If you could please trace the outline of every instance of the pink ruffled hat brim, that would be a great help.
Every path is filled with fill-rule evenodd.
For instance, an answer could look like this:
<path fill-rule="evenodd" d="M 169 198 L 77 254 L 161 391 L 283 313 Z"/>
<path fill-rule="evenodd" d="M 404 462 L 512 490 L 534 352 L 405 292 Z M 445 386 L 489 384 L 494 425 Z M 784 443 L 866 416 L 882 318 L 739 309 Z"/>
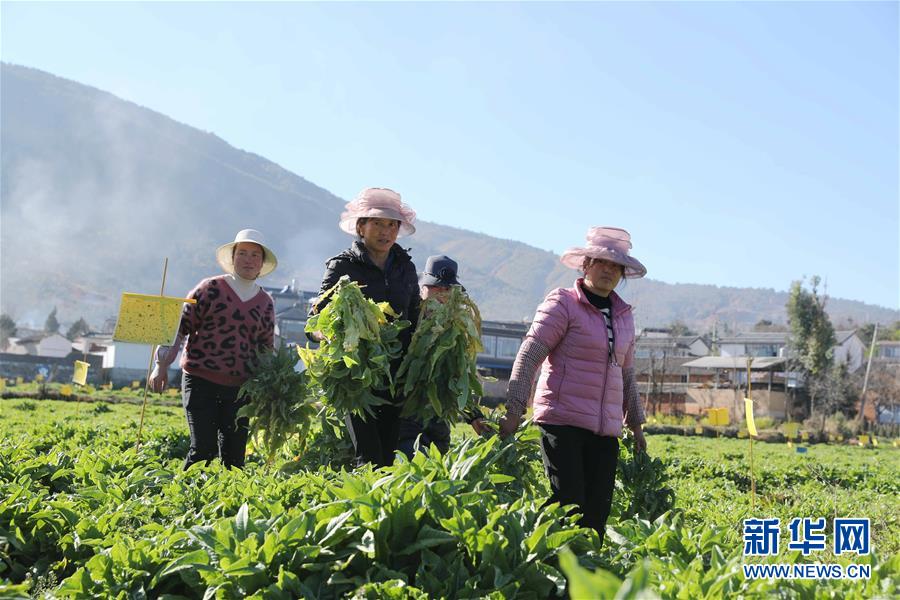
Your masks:
<path fill-rule="evenodd" d="M 633 257 L 627 255 L 623 255 L 613 250 L 603 247 L 585 247 L 583 248 L 572 248 L 566 251 L 561 257 L 561 262 L 568 267 L 577 270 L 581 269 L 585 257 L 604 259 L 623 266 L 625 270 L 624 277 L 631 279 L 644 277 L 647 272 L 646 267 L 639 261 Z"/>
<path fill-rule="evenodd" d="M 560 258 L 561 262 L 568 267 L 577 270 L 581 269 L 585 258 L 605 259 L 624 267 L 624 278 L 640 278 L 646 275 L 647 269 L 641 262 L 628 253 L 631 247 L 630 234 L 623 229 L 611 227 L 591 227 L 586 236 L 587 246 L 570 248 Z"/>
<path fill-rule="evenodd" d="M 358 218 L 384 218 L 400 221 L 400 227 L 398 236 L 405 236 L 414 234 L 416 230 L 414 224 L 416 216 L 415 211 L 401 201 L 399 194 L 387 188 L 367 188 L 359 193 L 356 198 L 345 206 L 345 210 L 341 215 L 339 226 L 341 230 L 351 235 L 357 235 L 356 226 Z"/>

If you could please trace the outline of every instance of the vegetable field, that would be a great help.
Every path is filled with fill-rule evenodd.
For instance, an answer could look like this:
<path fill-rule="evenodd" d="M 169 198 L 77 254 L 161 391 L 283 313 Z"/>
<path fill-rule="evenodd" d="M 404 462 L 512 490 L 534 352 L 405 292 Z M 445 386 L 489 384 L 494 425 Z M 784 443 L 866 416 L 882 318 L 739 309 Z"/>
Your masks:
<path fill-rule="evenodd" d="M 572 597 L 751 598 L 888 598 L 900 596 L 899 450 L 812 445 L 802 456 L 784 445 L 755 444 L 756 499 L 752 510 L 746 440 L 649 436 L 650 457 L 632 457 L 625 443 L 606 543 L 599 549 L 594 533 L 580 528 L 562 507 L 542 507 L 546 497 L 535 428 L 522 429 L 514 441 L 474 437 L 463 425 L 457 428 L 449 455 L 421 455 L 383 470 L 362 469 L 350 472 L 340 467 L 341 436 L 316 428 L 300 461 L 294 461 L 301 448 L 293 441 L 270 463 L 266 447 L 252 448 L 245 471 L 227 471 L 218 464 L 181 471 L 189 440 L 180 407 L 149 406 L 142 447 L 134 448 L 139 410 L 134 405 L 8 399 L 0 401 L 0 597 L 202 598 L 523 598 Z M 744 557 L 742 520 L 751 517 L 826 517 L 829 537 L 833 516 L 871 518 L 871 554 L 835 556 L 829 549 L 805 556 L 785 546 L 776 557 Z M 871 577 L 859 580 L 745 580 L 741 564 L 765 562 L 871 565 Z"/>

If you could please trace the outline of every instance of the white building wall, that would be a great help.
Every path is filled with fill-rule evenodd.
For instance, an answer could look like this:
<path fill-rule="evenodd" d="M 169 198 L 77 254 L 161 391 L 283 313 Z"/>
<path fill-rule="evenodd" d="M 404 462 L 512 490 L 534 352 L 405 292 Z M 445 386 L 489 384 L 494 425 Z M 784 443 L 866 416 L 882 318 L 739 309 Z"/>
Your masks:
<path fill-rule="evenodd" d="M 745 344 L 723 344 L 719 346 L 721 356 L 731 357 L 738 356 L 745 356 Z"/>
<path fill-rule="evenodd" d="M 865 347 L 861 340 L 856 335 L 852 335 L 841 345 L 835 346 L 834 351 L 834 360 L 836 364 L 847 362 L 850 372 L 856 371 L 863 365 L 865 358 Z"/>
<path fill-rule="evenodd" d="M 708 356 L 710 348 L 701 340 L 703 339 L 698 338 L 689 346 L 690 352 L 693 356 Z"/>
<path fill-rule="evenodd" d="M 53 334 L 42 339 L 37 346 L 37 355 L 42 356 L 55 357 L 60 358 L 68 356 L 72 350 L 72 344 L 68 339 L 61 335 L 57 334 Z"/>
<path fill-rule="evenodd" d="M 107 364 L 107 359 L 104 360 L 104 368 L 118 368 L 141 369 L 146 370 L 148 366 L 150 358 L 151 346 L 147 345 L 121 342 L 116 341 L 110 345 L 107 355 L 111 364 Z"/>

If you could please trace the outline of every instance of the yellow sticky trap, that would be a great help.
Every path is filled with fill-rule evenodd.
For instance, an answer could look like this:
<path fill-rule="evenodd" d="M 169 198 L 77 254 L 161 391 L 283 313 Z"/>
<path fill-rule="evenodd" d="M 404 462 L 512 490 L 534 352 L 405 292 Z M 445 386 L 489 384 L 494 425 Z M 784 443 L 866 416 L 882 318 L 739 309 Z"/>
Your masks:
<path fill-rule="evenodd" d="M 861 446 L 866 446 L 869 442 L 869 436 L 865 434 L 862 434 L 858 436 L 859 444 Z"/>
<path fill-rule="evenodd" d="M 703 433 L 703 427 L 699 425 L 698 424 L 695 428 L 695 434 L 697 434 L 699 435 Z"/>
<path fill-rule="evenodd" d="M 755 424 L 753 410 L 753 401 L 748 398 L 744 398 L 745 408 L 745 413 L 747 425 L 748 434 L 755 437 L 758 435 Z"/>
<path fill-rule="evenodd" d="M 801 432 L 801 440 L 804 441 L 808 441 L 809 437 L 809 433 L 805 431 Z"/>
<path fill-rule="evenodd" d="M 72 386 L 68 385 L 62 385 L 60 389 L 60 394 L 65 397 L 71 396 L 73 392 Z"/>
<path fill-rule="evenodd" d="M 135 388 L 140 388 L 140 381 L 136 380 L 133 380 L 130 387 Z"/>
<path fill-rule="evenodd" d="M 180 322 L 184 303 L 196 304 L 195 300 L 191 299 L 123 293 L 113 339 L 118 341 L 142 344 L 161 345 L 172 345 L 175 340 Z"/>
<path fill-rule="evenodd" d="M 833 442 L 837 439 L 836 438 L 834 434 L 828 434 L 828 440 L 829 442 Z"/>
<path fill-rule="evenodd" d="M 789 448 L 793 448 L 793 444 L 791 440 L 789 438 L 787 442 L 787 447 Z"/>
<path fill-rule="evenodd" d="M 900 447 L 900 439 L 894 439 L 893 443 L 891 444 L 895 447 Z"/>
<path fill-rule="evenodd" d="M 76 360 L 74 364 L 72 382 L 81 385 L 85 385 L 89 367 L 89 363 L 82 361 Z"/>
<path fill-rule="evenodd" d="M 45 377 L 41 374 L 37 374 L 35 377 L 35 381 L 39 383 L 44 381 Z"/>
<path fill-rule="evenodd" d="M 799 430 L 799 423 L 788 422 L 783 425 L 784 433 L 787 438 L 792 439 L 796 438 Z"/>
<path fill-rule="evenodd" d="M 166 390 L 166 394 L 169 396 L 178 396 L 180 393 L 178 389 L 174 388 L 170 388 Z"/>
<path fill-rule="evenodd" d="M 844 438 L 843 439 L 843 435 L 839 434 L 836 437 L 837 442 L 843 442 Z"/>
<path fill-rule="evenodd" d="M 16 384 L 19 385 L 23 385 L 24 383 L 24 378 L 20 376 L 16 378 Z"/>
<path fill-rule="evenodd" d="M 878 442 L 876 437 L 873 435 L 871 438 L 872 445 L 876 447 L 878 446 Z"/>
<path fill-rule="evenodd" d="M 747 437 L 749 435 L 748 434 L 747 430 L 742 428 L 738 432 L 737 436 L 742 439 Z"/>
<path fill-rule="evenodd" d="M 718 420 L 718 425 L 723 426 L 728 426 L 730 423 L 730 416 L 728 408 L 717 408 Z"/>

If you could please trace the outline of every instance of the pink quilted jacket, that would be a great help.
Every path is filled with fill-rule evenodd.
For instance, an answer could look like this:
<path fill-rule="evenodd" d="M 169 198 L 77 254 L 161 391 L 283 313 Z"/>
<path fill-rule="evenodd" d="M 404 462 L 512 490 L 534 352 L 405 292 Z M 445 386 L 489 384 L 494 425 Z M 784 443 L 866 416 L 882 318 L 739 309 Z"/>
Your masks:
<path fill-rule="evenodd" d="M 610 294 L 615 345 L 615 359 L 610 362 L 605 318 L 599 310 L 590 304 L 581 288 L 582 278 L 571 288 L 560 288 L 550 292 L 538 309 L 528 335 L 546 344 L 552 350 L 542 365 L 534 401 L 534 421 L 539 423 L 577 426 L 591 431 L 598 435 L 619 437 L 622 431 L 624 414 L 624 401 L 622 369 L 632 367 L 635 341 L 634 323 L 631 307 L 614 292 Z"/>

